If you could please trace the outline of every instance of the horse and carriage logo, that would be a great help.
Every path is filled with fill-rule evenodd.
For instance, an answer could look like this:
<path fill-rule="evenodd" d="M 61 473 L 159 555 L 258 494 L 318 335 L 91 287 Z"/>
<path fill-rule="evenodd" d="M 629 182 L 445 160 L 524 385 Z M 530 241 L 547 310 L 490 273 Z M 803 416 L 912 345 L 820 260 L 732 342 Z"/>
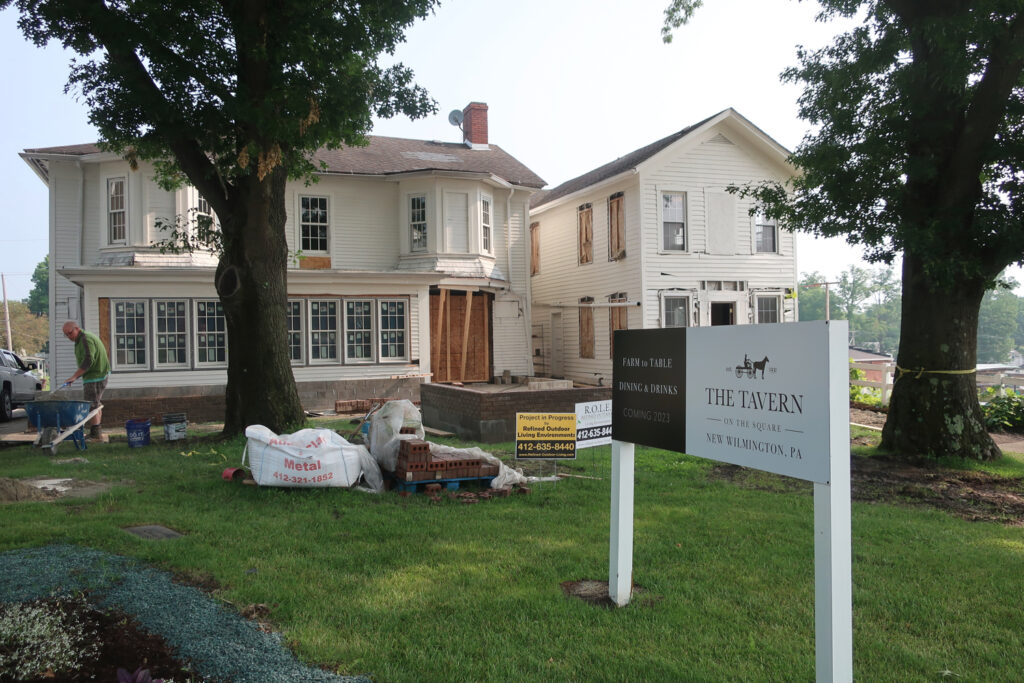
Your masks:
<path fill-rule="evenodd" d="M 764 374 L 770 360 L 766 355 L 762 360 L 756 361 L 751 361 L 748 356 L 744 353 L 744 360 L 742 365 L 735 366 L 735 374 L 737 378 L 746 377 L 752 379 L 756 377 L 758 372 L 760 372 L 760 378 L 764 380 Z"/>

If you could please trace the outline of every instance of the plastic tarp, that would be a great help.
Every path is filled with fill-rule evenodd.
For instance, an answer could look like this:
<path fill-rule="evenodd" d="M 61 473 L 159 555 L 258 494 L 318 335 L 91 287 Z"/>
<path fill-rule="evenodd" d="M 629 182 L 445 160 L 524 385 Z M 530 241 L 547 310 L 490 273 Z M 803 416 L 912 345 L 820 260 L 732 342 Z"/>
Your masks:
<path fill-rule="evenodd" d="M 290 434 L 279 435 L 263 425 L 254 425 L 246 428 L 247 443 L 243 455 L 243 465 L 248 458 L 254 480 L 261 486 L 296 487 L 354 487 L 361 479 L 371 491 L 382 491 L 383 478 L 376 461 L 365 447 L 351 443 L 334 431 L 326 429 L 306 429 Z"/>
<path fill-rule="evenodd" d="M 408 400 L 387 402 L 381 409 L 371 415 L 369 431 L 370 451 L 382 471 L 393 472 L 397 463 L 397 458 L 401 440 L 408 439 L 424 439 L 421 414 L 418 408 Z M 466 455 L 479 458 L 488 463 L 499 465 L 499 474 L 491 481 L 491 488 L 502 488 L 516 484 L 523 484 L 538 479 L 524 476 L 521 470 L 512 469 L 504 464 L 499 458 L 477 447 L 460 449 L 428 441 L 431 454 L 456 455 Z M 415 434 L 400 434 L 402 427 L 411 427 L 415 429 Z"/>

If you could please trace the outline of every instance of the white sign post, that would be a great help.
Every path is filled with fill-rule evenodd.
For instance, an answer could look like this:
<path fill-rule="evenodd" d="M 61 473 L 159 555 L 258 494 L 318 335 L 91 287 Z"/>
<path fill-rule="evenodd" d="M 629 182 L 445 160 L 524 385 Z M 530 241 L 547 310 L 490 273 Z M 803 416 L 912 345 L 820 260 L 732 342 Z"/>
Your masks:
<path fill-rule="evenodd" d="M 619 607 L 628 603 L 631 594 L 634 460 L 634 443 L 643 443 L 707 458 L 814 482 L 816 676 L 818 681 L 852 681 L 852 599 L 847 321 L 818 322 L 616 332 L 613 389 L 613 456 L 609 596 Z M 683 444 L 666 445 L 666 440 L 680 437 Z M 631 436 L 631 443 L 623 443 L 621 434 Z M 659 368 L 676 369 L 660 376 Z"/>

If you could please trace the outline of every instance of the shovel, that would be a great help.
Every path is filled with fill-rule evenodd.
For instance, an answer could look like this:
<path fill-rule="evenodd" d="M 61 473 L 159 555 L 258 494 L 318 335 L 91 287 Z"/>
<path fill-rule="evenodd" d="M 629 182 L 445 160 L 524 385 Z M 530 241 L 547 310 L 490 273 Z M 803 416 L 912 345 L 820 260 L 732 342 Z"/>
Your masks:
<path fill-rule="evenodd" d="M 65 382 L 57 389 L 51 392 L 44 400 L 62 400 L 56 395 L 63 391 L 71 386 L 71 382 Z"/>

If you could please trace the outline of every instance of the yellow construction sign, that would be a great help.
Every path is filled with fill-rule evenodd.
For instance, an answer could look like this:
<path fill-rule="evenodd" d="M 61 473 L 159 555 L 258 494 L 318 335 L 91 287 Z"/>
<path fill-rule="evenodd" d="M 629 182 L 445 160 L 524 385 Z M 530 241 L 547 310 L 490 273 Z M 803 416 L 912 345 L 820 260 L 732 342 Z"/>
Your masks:
<path fill-rule="evenodd" d="M 576 413 L 516 413 L 516 459 L 575 459 L 576 453 L 577 418 Z"/>

